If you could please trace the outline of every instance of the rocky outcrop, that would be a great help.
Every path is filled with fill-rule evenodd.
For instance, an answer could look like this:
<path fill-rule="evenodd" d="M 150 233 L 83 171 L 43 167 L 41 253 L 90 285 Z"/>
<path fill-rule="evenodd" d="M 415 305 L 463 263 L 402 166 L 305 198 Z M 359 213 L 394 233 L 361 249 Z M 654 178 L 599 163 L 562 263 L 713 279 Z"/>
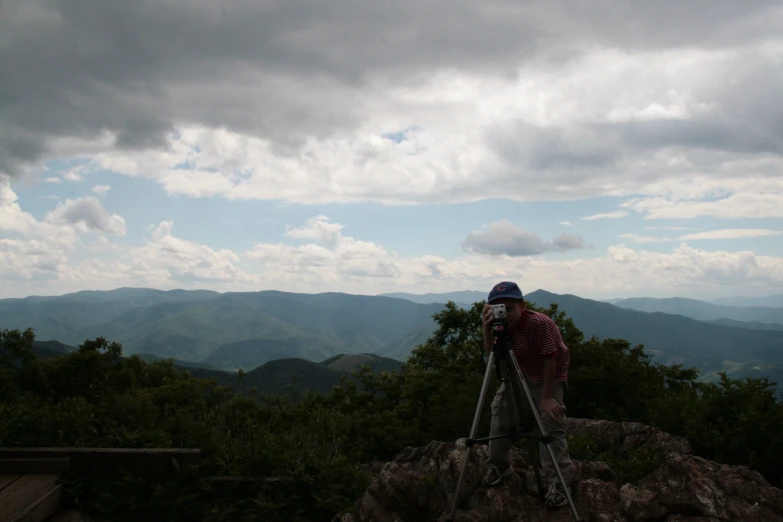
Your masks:
<path fill-rule="evenodd" d="M 783 490 L 773 487 L 759 474 L 743 466 L 723 465 L 692 455 L 690 446 L 685 440 L 637 423 L 618 423 L 569 418 L 567 430 L 570 435 L 589 434 L 602 446 L 628 450 L 647 446 L 660 456 L 661 465 L 635 485 L 618 483 L 616 474 L 605 463 L 575 461 L 576 480 L 572 487 L 573 497 L 583 522 L 783 522 Z M 423 447 L 406 449 L 390 462 L 373 464 L 373 482 L 357 502 L 353 513 L 338 514 L 332 522 L 370 522 L 443 521 L 447 519 L 466 450 L 464 438 L 452 443 L 433 442 Z M 476 445 L 471 452 L 454 522 L 559 522 L 574 521 L 573 514 L 569 506 L 549 511 L 539 499 L 533 468 L 513 449 L 510 458 L 515 472 L 500 486 L 488 489 L 480 483 L 486 469 L 487 445 Z"/>

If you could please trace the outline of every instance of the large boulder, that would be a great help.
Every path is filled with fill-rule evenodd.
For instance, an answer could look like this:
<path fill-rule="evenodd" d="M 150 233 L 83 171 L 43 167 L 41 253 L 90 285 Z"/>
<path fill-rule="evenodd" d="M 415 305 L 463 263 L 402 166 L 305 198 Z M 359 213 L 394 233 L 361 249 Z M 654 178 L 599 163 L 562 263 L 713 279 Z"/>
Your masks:
<path fill-rule="evenodd" d="M 640 424 L 570 419 L 567 428 L 569 435 L 591 435 L 599 445 L 629 450 L 647 446 L 659 454 L 661 465 L 634 485 L 618 483 L 616 474 L 605 463 L 575 461 L 575 482 L 572 486 L 573 498 L 583 522 L 752 522 L 783 522 L 783 490 L 773 487 L 759 474 L 745 467 L 719 464 L 690 454 L 690 445 L 684 440 Z M 368 522 L 445 521 L 449 514 L 453 496 L 466 452 L 465 439 L 454 442 L 433 442 L 423 447 L 405 449 L 390 462 L 373 464 L 373 482 L 357 502 L 352 513 L 337 514 L 333 522 Z M 539 497 L 533 468 L 514 448 L 509 457 L 515 472 L 501 486 L 486 488 L 481 483 L 488 454 L 487 445 L 476 445 L 472 449 L 453 522 L 563 522 L 575 520 L 569 506 L 552 510 L 546 508 Z"/>

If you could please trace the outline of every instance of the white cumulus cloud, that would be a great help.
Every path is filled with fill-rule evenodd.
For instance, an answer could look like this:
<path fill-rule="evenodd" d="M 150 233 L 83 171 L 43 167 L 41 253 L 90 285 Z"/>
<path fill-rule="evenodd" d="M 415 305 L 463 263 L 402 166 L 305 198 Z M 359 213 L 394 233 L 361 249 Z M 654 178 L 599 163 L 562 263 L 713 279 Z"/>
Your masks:
<path fill-rule="evenodd" d="M 629 212 L 625 211 L 614 211 L 612 212 L 601 213 L 590 215 L 591 216 L 586 216 L 581 219 L 585 220 L 610 219 L 617 219 L 629 216 Z"/>

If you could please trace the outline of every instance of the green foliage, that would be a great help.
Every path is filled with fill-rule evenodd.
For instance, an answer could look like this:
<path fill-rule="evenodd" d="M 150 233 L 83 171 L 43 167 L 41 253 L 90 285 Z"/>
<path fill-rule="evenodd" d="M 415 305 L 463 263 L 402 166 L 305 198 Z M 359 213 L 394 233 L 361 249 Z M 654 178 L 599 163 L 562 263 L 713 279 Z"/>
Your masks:
<path fill-rule="evenodd" d="M 34 333 L 32 329 L 28 329 L 22 333 L 17 330 L 0 329 L 0 367 L 9 369 L 15 366 L 20 362 L 23 364 L 28 364 L 34 360 L 35 356 L 33 350 Z"/>
<path fill-rule="evenodd" d="M 488 360 L 481 345 L 480 302 L 467 309 L 451 304 L 433 316 L 438 326 L 427 341 L 414 349 L 408 362 L 395 372 L 375 372 L 368 366 L 345 377 L 327 393 L 304 393 L 295 397 L 258 392 L 251 372 L 234 372 L 229 383 L 197 377 L 204 369 L 181 370 L 170 360 L 147 362 L 137 356 L 123 357 L 121 344 L 101 338 L 85 341 L 75 352 L 40 360 L 31 351 L 34 333 L 3 330 L 0 354 L 0 446 L 165 447 L 202 448 L 202 463 L 196 470 L 185 470 L 171 482 L 157 482 L 124 475 L 98 476 L 81 469 L 70 474 L 65 482 L 68 499 L 83 509 L 116 520 L 218 521 L 229 520 L 331 520 L 335 513 L 350 509 L 369 483 L 369 463 L 388 460 L 407 446 L 421 446 L 433 440 L 453 440 L 468 435 Z M 553 317 L 572 352 L 571 378 L 567 398 L 570 416 L 645 422 L 690 439 L 697 453 L 722 462 L 747 464 L 773 481 L 779 481 L 783 455 L 779 433 L 783 432 L 783 408 L 765 380 L 733 380 L 724 375 L 721 383 L 699 383 L 697 371 L 652 363 L 645 350 L 622 339 L 588 340 L 557 305 L 536 309 Z M 637 481 L 656 467 L 662 456 L 639 450 L 625 454 L 579 439 L 571 439 L 572 456 L 607 461 L 623 481 Z M 216 476 L 267 477 L 246 489 L 220 493 L 207 480 Z M 489 402 L 484 405 L 480 433 L 489 433 Z M 493 371 L 490 395 L 498 385 Z"/>

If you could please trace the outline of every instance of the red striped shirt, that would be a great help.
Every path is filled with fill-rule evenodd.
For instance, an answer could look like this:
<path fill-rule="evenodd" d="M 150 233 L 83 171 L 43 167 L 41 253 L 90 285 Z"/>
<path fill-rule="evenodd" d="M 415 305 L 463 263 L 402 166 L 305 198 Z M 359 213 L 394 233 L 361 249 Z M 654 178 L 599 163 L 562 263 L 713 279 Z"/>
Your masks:
<path fill-rule="evenodd" d="M 555 356 L 555 367 L 554 378 L 555 382 L 568 380 L 568 372 L 570 361 L 570 353 L 562 338 L 560 330 L 554 321 L 545 314 L 531 310 L 525 310 L 519 324 L 516 328 L 509 331 L 509 342 L 524 375 L 535 383 L 543 383 L 543 365 L 546 358 Z"/>

